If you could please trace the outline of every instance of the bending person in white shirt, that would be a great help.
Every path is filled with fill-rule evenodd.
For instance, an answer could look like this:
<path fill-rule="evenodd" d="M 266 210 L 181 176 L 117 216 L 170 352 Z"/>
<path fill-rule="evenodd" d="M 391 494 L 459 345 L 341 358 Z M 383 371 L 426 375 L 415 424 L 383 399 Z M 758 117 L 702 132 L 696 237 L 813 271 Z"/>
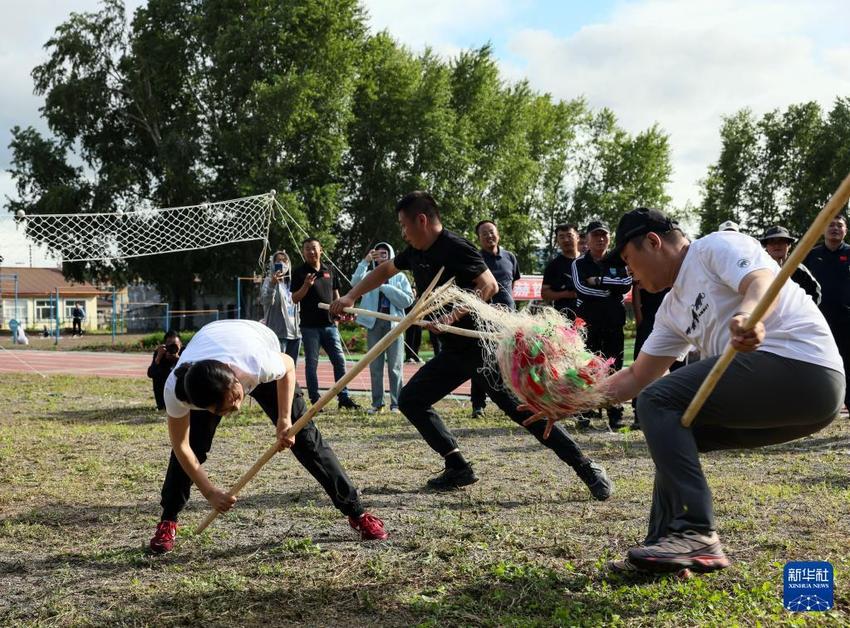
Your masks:
<path fill-rule="evenodd" d="M 655 292 L 670 288 L 657 313 L 654 328 L 633 365 L 611 376 L 612 401 L 623 402 L 636 396 L 640 421 L 656 470 L 648 532 L 643 545 L 629 550 L 626 560 L 610 563 L 614 570 L 676 571 L 687 568 L 706 573 L 729 565 L 716 531 L 711 494 L 700 464 L 699 453 L 719 449 L 752 448 L 790 441 L 819 431 L 836 417 L 844 399 L 844 374 L 840 355 L 824 318 L 812 300 L 796 283 L 787 282 L 763 319 L 749 331 L 743 331 L 747 319 L 780 268 L 753 238 L 736 232 L 717 232 L 691 243 L 668 217 L 654 210 L 637 209 L 622 217 L 616 232 L 616 247 L 607 258 L 612 263 L 626 264 L 644 289 Z M 718 358 L 730 342 L 738 352 L 690 428 L 681 426 L 681 417 Z M 671 364 L 687 352 L 689 345 L 697 346 L 704 359 L 664 376 Z"/>
<path fill-rule="evenodd" d="M 297 459 L 320 483 L 335 505 L 349 520 L 351 527 L 359 531 L 363 540 L 386 539 L 387 535 L 380 520 L 363 509 L 356 490 L 329 445 L 325 443 L 312 420 L 294 438 L 286 435 L 292 423 L 307 411 L 301 388 L 296 385 L 293 358 L 281 352 L 277 334 L 258 322 L 242 320 L 226 320 L 208 324 L 198 331 L 184 350 L 165 384 L 164 394 L 172 452 L 162 491 L 162 517 L 150 545 L 152 552 L 161 553 L 173 550 L 179 513 L 189 500 L 190 487 L 194 483 L 215 509 L 223 513 L 231 508 L 237 500 L 212 483 L 202 466 L 210 449 L 215 432 L 223 416 L 238 411 L 246 394 L 254 398 L 276 426 L 278 445 L 281 450 L 290 448 Z"/>

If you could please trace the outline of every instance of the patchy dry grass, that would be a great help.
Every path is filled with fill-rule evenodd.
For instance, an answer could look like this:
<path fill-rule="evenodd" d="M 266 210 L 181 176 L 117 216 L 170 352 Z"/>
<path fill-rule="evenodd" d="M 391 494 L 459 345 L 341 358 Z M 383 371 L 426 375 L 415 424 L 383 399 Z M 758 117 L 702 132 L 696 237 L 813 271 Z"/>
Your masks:
<path fill-rule="evenodd" d="M 318 423 L 361 490 L 366 506 L 384 519 L 391 536 L 387 543 L 361 544 L 313 480 L 288 454 L 275 458 L 248 487 L 236 510 L 218 520 L 205 534 L 193 537 L 190 526 L 206 513 L 206 503 L 196 494 L 185 514 L 177 551 L 167 557 L 149 557 L 144 549 L 159 516 L 158 493 L 169 451 L 163 418 L 152 409 L 146 381 L 0 375 L 6 403 L 0 422 L 0 622 L 11 625 L 270 625 L 291 624 L 328 625 L 790 625 L 817 622 L 836 625 L 850 624 L 850 555 L 847 538 L 850 520 L 847 420 L 843 419 L 812 438 L 755 452 L 729 452 L 706 456 L 705 466 L 714 491 L 721 534 L 735 565 L 724 572 L 682 581 L 670 577 L 638 582 L 606 576 L 600 566 L 642 538 L 651 486 L 651 465 L 640 433 L 584 432 L 577 437 L 591 456 L 606 465 L 617 484 L 617 495 L 607 503 L 594 503 L 570 469 L 493 409 L 481 420 L 468 419 L 468 406 L 448 401 L 442 408 L 483 481 L 467 490 L 449 494 L 423 493 L 422 484 L 441 464 L 401 416 L 325 413 Z M 207 465 L 215 481 L 229 485 L 265 448 L 274 433 L 256 406 L 222 423 Z M 781 566 L 789 559 L 832 561 L 836 571 L 836 610 L 803 616 L 786 613 L 781 606 Z"/>

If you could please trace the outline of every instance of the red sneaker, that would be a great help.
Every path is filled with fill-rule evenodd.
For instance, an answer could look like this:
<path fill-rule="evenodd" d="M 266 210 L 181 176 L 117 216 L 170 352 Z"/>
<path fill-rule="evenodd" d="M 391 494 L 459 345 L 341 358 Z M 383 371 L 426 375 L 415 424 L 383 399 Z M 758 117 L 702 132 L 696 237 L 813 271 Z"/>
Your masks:
<path fill-rule="evenodd" d="M 367 512 L 358 518 L 351 516 L 348 518 L 350 526 L 354 529 L 360 532 L 361 540 L 367 541 L 370 540 L 384 540 L 389 537 L 383 526 L 383 521 L 371 514 Z"/>
<path fill-rule="evenodd" d="M 149 546 L 151 551 L 158 554 L 166 553 L 172 551 L 174 546 L 177 529 L 177 522 L 168 520 L 159 522 L 155 533 L 150 542 Z"/>

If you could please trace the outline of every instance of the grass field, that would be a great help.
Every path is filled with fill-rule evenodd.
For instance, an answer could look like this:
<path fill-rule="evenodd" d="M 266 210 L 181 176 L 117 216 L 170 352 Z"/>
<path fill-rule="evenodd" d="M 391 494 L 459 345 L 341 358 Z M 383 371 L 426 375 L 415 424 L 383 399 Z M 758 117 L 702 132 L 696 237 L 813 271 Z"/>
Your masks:
<path fill-rule="evenodd" d="M 850 542 L 849 426 L 845 417 L 812 438 L 757 451 L 706 455 L 704 464 L 715 495 L 720 533 L 735 564 L 725 572 L 689 579 L 628 580 L 605 575 L 602 565 L 643 538 L 653 471 L 640 433 L 613 434 L 595 429 L 577 436 L 587 453 L 605 465 L 618 486 L 609 502 L 595 503 L 571 471 L 491 407 L 483 419 L 471 420 L 467 404 L 447 401 L 442 409 L 483 481 L 464 491 L 446 494 L 424 493 L 421 486 L 441 465 L 402 416 L 323 413 L 318 424 L 363 493 L 364 504 L 384 520 L 391 536 L 386 543 L 360 543 L 315 483 L 288 453 L 275 458 L 247 488 L 237 508 L 197 537 L 190 529 L 207 511 L 203 498 L 194 493 L 173 555 L 150 558 L 144 549 L 159 516 L 158 495 L 169 450 L 164 420 L 152 408 L 147 381 L 0 375 L 5 402 L 0 421 L 0 623 L 11 625 L 399 625 L 620 625 L 637 626 L 850 624 Z M 222 422 L 206 467 L 215 481 L 228 486 L 266 447 L 274 433 L 256 406 Z M 782 609 L 782 565 L 790 559 L 832 561 L 836 574 L 836 608 L 827 614 L 791 614 Z"/>

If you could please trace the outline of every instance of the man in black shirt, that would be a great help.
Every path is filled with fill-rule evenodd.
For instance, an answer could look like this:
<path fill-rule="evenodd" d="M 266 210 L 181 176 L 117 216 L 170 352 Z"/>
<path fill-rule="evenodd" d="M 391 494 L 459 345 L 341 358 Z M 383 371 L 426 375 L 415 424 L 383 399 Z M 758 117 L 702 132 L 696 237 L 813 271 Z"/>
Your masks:
<path fill-rule="evenodd" d="M 838 215 L 828 225 L 824 234 L 824 243 L 813 248 L 805 260 L 805 264 L 820 284 L 822 291 L 822 298 L 819 306 L 826 319 L 834 337 L 844 364 L 844 368 L 848 386 L 850 386 L 850 246 L 844 242 L 847 232 L 847 218 L 843 215 Z M 850 391 L 845 399 L 845 405 L 850 411 Z"/>
<path fill-rule="evenodd" d="M 291 280 L 292 302 L 300 305 L 300 325 L 304 348 L 306 381 L 310 400 L 314 404 L 320 397 L 317 373 L 320 345 L 325 351 L 333 365 L 335 382 L 343 377 L 346 371 L 341 339 L 336 324 L 327 311 L 319 308 L 319 303 L 329 304 L 339 296 L 339 281 L 335 271 L 321 263 L 322 247 L 317 238 L 307 238 L 302 244 L 302 251 L 305 261 L 303 265 L 293 271 Z M 359 405 L 352 400 L 346 387 L 338 395 L 339 408 L 358 409 Z"/>
<path fill-rule="evenodd" d="M 182 342 L 176 331 L 168 330 L 164 337 L 164 343 L 156 348 L 153 354 L 152 361 L 147 370 L 147 376 L 151 379 L 156 406 L 158 410 L 165 410 L 164 391 L 165 381 L 177 363 L 182 346 Z"/>
<path fill-rule="evenodd" d="M 516 310 L 516 306 L 513 296 L 513 285 L 521 276 L 517 259 L 513 253 L 499 246 L 500 240 L 498 229 L 494 222 L 490 220 L 483 220 L 476 225 L 475 230 L 479 240 L 480 252 L 485 263 L 493 275 L 499 287 L 498 292 L 491 299 L 491 304 L 504 306 L 512 310 Z M 486 391 L 477 378 L 473 378 L 471 382 L 471 402 L 473 410 L 472 414 L 473 418 L 483 416 L 486 405 Z"/>
<path fill-rule="evenodd" d="M 781 226 L 774 226 L 766 230 L 760 241 L 763 247 L 770 257 L 780 266 L 784 265 L 789 255 L 791 246 L 797 239 L 792 237 L 787 229 Z M 805 265 L 801 263 L 789 278 L 796 283 L 819 305 L 821 301 L 821 290 L 820 285 Z"/>
<path fill-rule="evenodd" d="M 610 241 L 610 230 L 604 222 L 592 221 L 587 225 L 588 251 L 572 264 L 573 283 L 579 295 L 578 314 L 587 323 L 587 346 L 589 350 L 614 360 L 615 369 L 620 370 L 623 365 L 625 312 L 624 296 L 631 288 L 632 280 L 625 269 L 607 265 L 602 262 Z M 607 408 L 609 424 L 613 430 L 623 426 L 623 409 L 621 405 Z M 587 425 L 586 419 L 580 424 Z"/>
<path fill-rule="evenodd" d="M 556 226 L 555 232 L 557 243 L 560 249 L 560 253 L 548 263 L 544 271 L 541 293 L 542 299 L 553 301 L 553 306 L 570 320 L 575 320 L 575 314 L 577 306 L 577 295 L 572 278 L 572 268 L 573 262 L 579 255 L 578 247 L 579 241 L 578 228 L 568 223 Z"/>
<path fill-rule="evenodd" d="M 441 353 L 427 362 L 402 389 L 399 401 L 400 409 L 432 448 L 445 459 L 445 470 L 441 475 L 428 481 L 429 487 L 438 490 L 450 490 L 474 483 L 478 479 L 458 448 L 458 443 L 432 406 L 470 378 L 480 378 L 490 397 L 513 421 L 520 424 L 532 414 L 518 410 L 518 402 L 506 389 L 498 374 L 484 378 L 479 371 L 483 364 L 482 348 L 476 339 L 443 333 Z M 330 307 L 335 314 L 350 306 L 363 294 L 382 284 L 391 276 L 402 270 L 411 270 L 420 294 L 441 268 L 445 269 L 440 281 L 444 283 L 453 277 L 460 288 L 475 291 L 486 302 L 498 292 L 498 284 L 475 247 L 465 239 L 443 228 L 436 201 L 426 192 L 411 192 L 398 202 L 396 210 L 403 237 L 409 246 L 392 260 L 380 265 Z M 596 499 L 603 500 L 610 496 L 613 487 L 603 468 L 587 458 L 565 430 L 561 429 L 544 439 L 544 427 L 539 421 L 528 428 L 535 437 L 574 469 Z M 467 328 L 473 328 L 472 318 L 461 310 L 456 309 L 440 318 L 437 322 Z"/>

